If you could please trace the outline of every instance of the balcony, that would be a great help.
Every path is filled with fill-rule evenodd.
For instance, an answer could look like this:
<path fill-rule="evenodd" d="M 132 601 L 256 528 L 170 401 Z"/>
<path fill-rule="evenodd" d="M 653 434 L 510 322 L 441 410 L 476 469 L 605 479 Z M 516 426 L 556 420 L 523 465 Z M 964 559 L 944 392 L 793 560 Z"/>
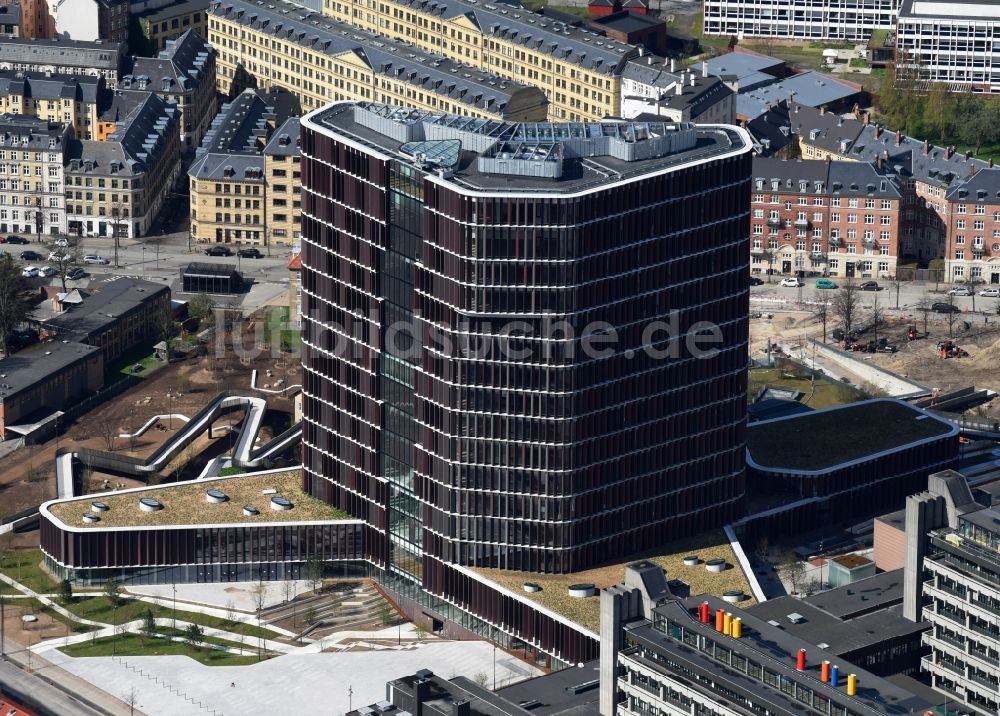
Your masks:
<path fill-rule="evenodd" d="M 995 692 L 997 689 L 1000 682 L 996 679 L 991 679 L 977 674 L 971 670 L 967 677 L 971 681 L 986 687 Z"/>
<path fill-rule="evenodd" d="M 809 219 L 796 219 L 794 222 L 794 227 L 804 229 L 809 227 L 810 223 Z"/>
<path fill-rule="evenodd" d="M 772 217 L 773 218 L 768 218 L 767 223 L 769 226 L 776 227 L 782 227 L 782 221 L 780 218 L 776 218 Z"/>

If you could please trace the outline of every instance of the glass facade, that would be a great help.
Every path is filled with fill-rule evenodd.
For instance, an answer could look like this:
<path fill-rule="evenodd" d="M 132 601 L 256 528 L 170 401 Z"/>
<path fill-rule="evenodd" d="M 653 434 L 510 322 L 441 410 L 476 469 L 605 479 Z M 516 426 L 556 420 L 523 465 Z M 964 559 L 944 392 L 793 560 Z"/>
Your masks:
<path fill-rule="evenodd" d="M 386 579 L 406 580 L 448 603 L 575 660 L 597 647 L 580 630 L 537 615 L 515 617 L 507 598 L 451 566 L 571 573 L 725 523 L 740 515 L 744 490 L 750 156 L 741 151 L 663 171 L 669 161 L 628 181 L 595 181 L 586 192 L 536 193 L 509 182 L 501 191 L 472 191 L 419 161 L 404 162 L 385 149 L 305 118 L 302 137 L 303 451 L 306 490 L 365 521 L 364 552 Z M 722 336 L 709 352 L 691 351 L 692 340 L 710 323 Z"/>

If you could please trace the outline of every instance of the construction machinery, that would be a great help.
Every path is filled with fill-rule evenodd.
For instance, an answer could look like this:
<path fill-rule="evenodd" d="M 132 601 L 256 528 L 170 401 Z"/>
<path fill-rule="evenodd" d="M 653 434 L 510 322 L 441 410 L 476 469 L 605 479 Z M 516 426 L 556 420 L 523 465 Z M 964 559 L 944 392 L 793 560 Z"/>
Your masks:
<path fill-rule="evenodd" d="M 951 340 L 946 340 L 938 343 L 936 348 L 938 356 L 942 358 L 956 358 L 965 357 L 969 355 L 966 351 L 958 346 Z"/>

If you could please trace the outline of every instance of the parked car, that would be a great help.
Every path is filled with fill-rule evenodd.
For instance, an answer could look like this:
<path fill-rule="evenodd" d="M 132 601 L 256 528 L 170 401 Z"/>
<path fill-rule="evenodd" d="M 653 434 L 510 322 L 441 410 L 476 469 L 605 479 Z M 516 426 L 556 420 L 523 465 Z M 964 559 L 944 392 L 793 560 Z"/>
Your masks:
<path fill-rule="evenodd" d="M 859 285 L 859 289 L 863 291 L 878 291 L 882 290 L 879 284 L 875 281 L 865 281 Z"/>
<path fill-rule="evenodd" d="M 758 277 L 754 276 L 750 276 L 750 286 L 754 286 L 763 285 L 764 281 Z"/>
<path fill-rule="evenodd" d="M 84 278 L 87 274 L 82 268 L 78 267 L 74 267 L 72 270 L 68 271 L 66 275 L 67 279 L 76 280 Z"/>
<path fill-rule="evenodd" d="M 950 295 L 955 296 L 971 296 L 972 292 L 969 288 L 965 287 L 956 287 L 946 292 Z"/>
<path fill-rule="evenodd" d="M 69 241 L 65 238 L 58 238 L 53 244 L 58 247 L 65 248 L 69 246 Z"/>
<path fill-rule="evenodd" d="M 99 255 L 85 255 L 83 258 L 83 262 L 86 264 L 108 265 L 111 262 L 106 258 Z"/>
<path fill-rule="evenodd" d="M 39 271 L 38 267 L 29 265 L 24 267 L 22 271 L 22 276 L 29 278 L 37 277 L 39 275 Z"/>
<path fill-rule="evenodd" d="M 942 302 L 936 302 L 932 304 L 931 311 L 938 313 L 954 313 L 961 312 L 961 308 L 953 304 Z"/>
<path fill-rule="evenodd" d="M 54 276 L 58 273 L 57 269 L 50 266 L 44 266 L 39 269 L 39 276 L 44 277 L 49 277 Z"/>
<path fill-rule="evenodd" d="M 781 280 L 779 285 L 783 287 L 793 287 L 795 288 L 800 287 L 805 285 L 800 279 L 793 277 L 788 277 Z"/>
<path fill-rule="evenodd" d="M 58 251 L 52 251 L 48 256 L 48 261 L 63 262 L 71 260 L 71 255 L 67 253 L 61 253 Z"/>
<path fill-rule="evenodd" d="M 27 250 L 21 252 L 19 256 L 21 260 L 32 261 L 40 261 L 44 259 L 43 255 L 35 251 L 31 250 Z"/>
<path fill-rule="evenodd" d="M 825 278 L 816 279 L 815 286 L 816 289 L 835 289 L 839 286 L 833 281 L 829 279 Z"/>
<path fill-rule="evenodd" d="M 21 245 L 30 243 L 28 239 L 15 235 L 7 236 L 4 242 L 10 244 L 17 244 Z"/>
<path fill-rule="evenodd" d="M 979 295 L 983 297 L 987 297 L 1000 298 L 1000 288 L 986 288 L 979 291 Z"/>
<path fill-rule="evenodd" d="M 209 256 L 224 256 L 226 257 L 234 255 L 232 251 L 229 247 L 222 245 L 216 245 L 206 249 L 205 254 Z"/>
<path fill-rule="evenodd" d="M 263 258 L 263 254 L 259 250 L 255 248 L 243 248 L 238 251 L 238 255 L 243 258 L 251 258 L 256 259 Z"/>

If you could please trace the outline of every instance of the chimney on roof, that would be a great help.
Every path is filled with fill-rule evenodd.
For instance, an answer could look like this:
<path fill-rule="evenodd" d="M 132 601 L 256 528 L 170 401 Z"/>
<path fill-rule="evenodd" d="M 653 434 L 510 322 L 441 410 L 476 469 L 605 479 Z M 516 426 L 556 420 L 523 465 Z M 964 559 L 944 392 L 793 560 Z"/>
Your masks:
<path fill-rule="evenodd" d="M 695 76 L 693 72 L 689 75 L 690 79 L 690 86 L 694 87 L 695 85 Z"/>
<path fill-rule="evenodd" d="M 638 56 L 641 57 L 644 55 L 644 49 L 643 45 L 639 44 L 637 47 L 638 52 Z"/>
<path fill-rule="evenodd" d="M 880 173 L 882 172 L 884 165 L 884 158 L 880 155 L 876 160 L 876 170 Z"/>
<path fill-rule="evenodd" d="M 870 124 L 871 116 L 870 112 L 866 112 L 864 116 L 864 125 L 867 126 Z"/>
<path fill-rule="evenodd" d="M 966 151 L 964 156 L 966 160 L 970 160 L 972 156 L 972 152 L 970 151 Z"/>
<path fill-rule="evenodd" d="M 826 111 L 826 110 L 825 106 L 821 106 L 819 109 L 820 113 L 821 116 L 825 115 Z"/>
<path fill-rule="evenodd" d="M 874 130 L 874 139 L 878 139 L 881 133 L 881 129 L 880 125 L 876 124 Z"/>
<path fill-rule="evenodd" d="M 929 144 L 928 140 L 924 140 L 922 148 L 922 152 L 925 156 L 928 155 L 929 151 Z"/>
<path fill-rule="evenodd" d="M 883 150 L 882 154 L 882 158 L 885 160 L 888 160 L 889 156 L 889 154 L 887 150 Z"/>
<path fill-rule="evenodd" d="M 799 107 L 800 106 L 796 105 L 794 111 L 795 114 L 799 113 Z"/>
<path fill-rule="evenodd" d="M 988 161 L 988 166 L 991 170 L 993 167 L 993 160 L 991 157 Z"/>
<path fill-rule="evenodd" d="M 949 145 L 950 146 L 946 146 L 945 150 L 944 159 L 946 160 L 950 159 L 951 156 L 953 151 L 953 146 Z"/>
<path fill-rule="evenodd" d="M 770 111 L 772 109 L 772 105 L 771 102 L 766 102 L 766 107 L 767 111 Z"/>
<path fill-rule="evenodd" d="M 676 69 L 676 60 L 673 58 L 671 58 L 670 63 L 670 73 L 674 73 Z"/>
<path fill-rule="evenodd" d="M 843 126 L 843 119 L 841 116 L 838 120 L 837 126 L 839 127 Z"/>
<path fill-rule="evenodd" d="M 968 167 L 968 175 L 971 179 L 976 173 L 976 167 L 975 163 L 971 162 L 969 162 Z"/>
<path fill-rule="evenodd" d="M 702 66 L 702 77 L 708 77 L 708 71 L 707 62 L 703 61 Z"/>
<path fill-rule="evenodd" d="M 898 129 L 895 134 L 895 146 L 899 146 L 902 138 L 901 133 Z"/>
<path fill-rule="evenodd" d="M 682 95 L 683 89 L 683 80 L 680 81 L 675 84 L 675 92 L 677 96 L 678 96 Z"/>

